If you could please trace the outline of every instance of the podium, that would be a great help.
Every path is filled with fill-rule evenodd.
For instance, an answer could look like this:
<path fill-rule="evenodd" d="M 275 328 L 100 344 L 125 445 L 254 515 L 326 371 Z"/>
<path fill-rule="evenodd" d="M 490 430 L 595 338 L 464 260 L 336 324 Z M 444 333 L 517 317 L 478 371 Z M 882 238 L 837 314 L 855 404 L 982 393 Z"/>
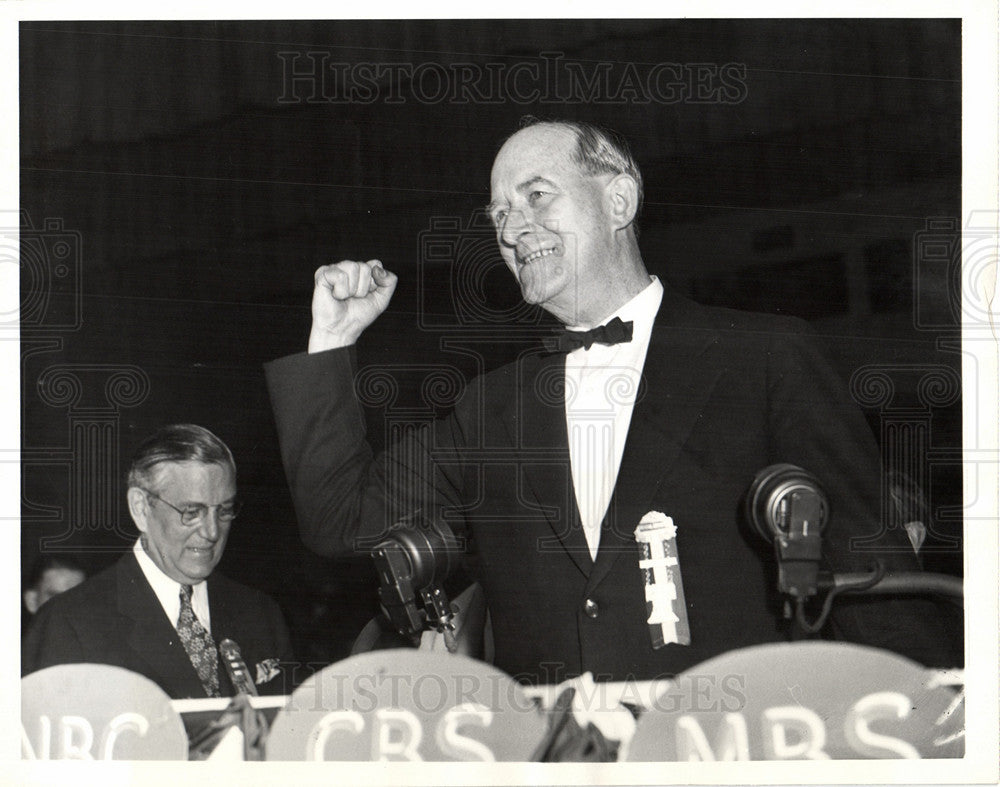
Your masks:
<path fill-rule="evenodd" d="M 287 697 L 241 697 L 234 699 L 170 700 L 154 683 L 139 675 L 107 665 L 66 665 L 45 669 L 22 679 L 22 759 L 262 759 L 282 761 L 558 761 L 685 762 L 824 759 L 961 758 L 965 753 L 963 675 L 958 671 L 929 670 L 889 652 L 841 643 L 807 642 L 753 647 L 726 653 L 669 680 L 599 683 L 586 674 L 557 686 L 524 687 L 492 666 L 466 657 L 407 649 L 379 651 L 354 656 L 324 668 Z"/>

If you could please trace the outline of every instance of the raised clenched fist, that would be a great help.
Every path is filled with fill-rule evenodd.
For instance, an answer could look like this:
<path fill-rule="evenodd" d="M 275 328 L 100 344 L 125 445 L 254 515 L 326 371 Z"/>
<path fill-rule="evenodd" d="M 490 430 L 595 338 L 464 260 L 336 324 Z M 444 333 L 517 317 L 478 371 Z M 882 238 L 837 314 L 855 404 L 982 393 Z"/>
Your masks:
<path fill-rule="evenodd" d="M 398 280 L 396 275 L 385 270 L 379 260 L 357 261 L 347 260 L 319 267 L 315 272 L 312 305 L 313 320 L 308 349 L 310 353 L 346 346 L 355 343 L 360 334 L 387 308 Z"/>

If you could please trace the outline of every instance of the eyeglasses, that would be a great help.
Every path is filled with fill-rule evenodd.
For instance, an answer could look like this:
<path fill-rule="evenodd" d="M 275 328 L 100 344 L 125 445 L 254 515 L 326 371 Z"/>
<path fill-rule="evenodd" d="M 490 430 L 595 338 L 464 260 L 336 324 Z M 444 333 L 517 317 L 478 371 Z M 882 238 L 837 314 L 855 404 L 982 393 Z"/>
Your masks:
<path fill-rule="evenodd" d="M 235 500 L 225 503 L 209 506 L 202 504 L 195 504 L 182 509 L 175 506 L 149 490 L 143 488 L 142 491 L 173 509 L 180 515 L 182 523 L 186 525 L 194 525 L 200 523 L 212 509 L 216 509 L 218 520 L 225 523 L 232 521 L 238 514 L 242 506 L 241 501 Z"/>

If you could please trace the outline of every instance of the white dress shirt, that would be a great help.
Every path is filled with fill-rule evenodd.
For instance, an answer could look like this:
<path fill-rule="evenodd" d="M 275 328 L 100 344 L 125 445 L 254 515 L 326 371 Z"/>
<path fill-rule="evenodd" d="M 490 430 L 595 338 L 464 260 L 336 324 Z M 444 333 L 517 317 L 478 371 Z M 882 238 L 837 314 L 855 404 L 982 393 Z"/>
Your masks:
<path fill-rule="evenodd" d="M 180 592 L 181 584 L 164 574 L 144 550 L 140 539 L 135 542 L 133 550 L 139 565 L 168 618 L 176 630 L 180 611 Z M 202 581 L 193 585 L 192 598 L 192 607 L 195 615 L 207 631 L 211 632 L 207 583 Z"/>
<path fill-rule="evenodd" d="M 654 321 L 662 299 L 663 286 L 655 276 L 651 276 L 651 284 L 603 322 L 619 317 L 625 322 L 633 321 L 632 341 L 613 345 L 593 344 L 589 350 L 580 348 L 567 354 L 565 365 L 566 414 L 572 477 L 581 520 L 592 558 L 596 558 L 599 545 L 601 525 L 616 482 Z"/>

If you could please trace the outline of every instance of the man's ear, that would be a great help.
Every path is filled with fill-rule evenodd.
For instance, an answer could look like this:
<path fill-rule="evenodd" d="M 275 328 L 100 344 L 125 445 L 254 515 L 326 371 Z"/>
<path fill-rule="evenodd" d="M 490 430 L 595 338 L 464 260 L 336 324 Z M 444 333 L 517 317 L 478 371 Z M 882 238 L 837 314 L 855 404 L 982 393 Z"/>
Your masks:
<path fill-rule="evenodd" d="M 149 513 L 149 502 L 144 492 L 137 487 L 129 487 L 127 494 L 127 499 L 130 515 L 139 531 L 145 533 L 147 530 L 147 520 Z"/>
<path fill-rule="evenodd" d="M 23 598 L 25 606 L 29 612 L 33 615 L 36 613 L 40 605 L 39 592 L 38 590 L 31 588 L 23 592 Z"/>
<path fill-rule="evenodd" d="M 638 184 L 632 176 L 623 173 L 613 177 L 608 183 L 605 191 L 609 213 L 612 219 L 614 228 L 621 229 L 630 225 L 635 218 L 638 207 Z"/>

